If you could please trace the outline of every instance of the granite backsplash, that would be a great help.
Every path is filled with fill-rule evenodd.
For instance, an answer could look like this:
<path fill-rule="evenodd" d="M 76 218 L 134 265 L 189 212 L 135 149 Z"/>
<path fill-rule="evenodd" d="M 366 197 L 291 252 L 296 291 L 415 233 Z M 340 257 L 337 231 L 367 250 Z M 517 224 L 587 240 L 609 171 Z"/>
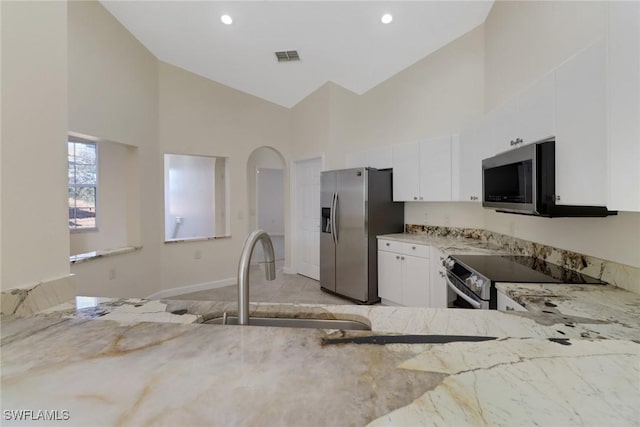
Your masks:
<path fill-rule="evenodd" d="M 493 244 L 514 254 L 520 255 L 533 256 L 581 273 L 594 277 L 616 286 L 640 294 L 640 268 L 621 264 L 606 260 L 538 243 L 525 240 L 482 229 L 449 227 L 424 225 L 405 224 L 405 232 L 412 234 L 425 234 L 444 237 L 461 237 L 475 239 Z"/>

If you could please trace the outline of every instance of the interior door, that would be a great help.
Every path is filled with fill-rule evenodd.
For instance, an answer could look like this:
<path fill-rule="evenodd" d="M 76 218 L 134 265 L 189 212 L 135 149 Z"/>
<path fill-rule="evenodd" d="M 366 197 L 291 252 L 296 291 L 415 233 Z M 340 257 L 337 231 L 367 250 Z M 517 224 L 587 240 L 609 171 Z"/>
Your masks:
<path fill-rule="evenodd" d="M 337 228 L 336 261 L 336 292 L 360 301 L 366 301 L 368 297 L 368 252 L 365 210 L 366 196 L 366 168 L 357 168 L 337 171 L 337 199 L 335 203 L 336 209 Z"/>
<path fill-rule="evenodd" d="M 319 280 L 320 258 L 320 182 L 321 158 L 296 162 L 296 214 L 297 218 L 296 225 L 296 258 L 297 272 L 315 280 Z"/>

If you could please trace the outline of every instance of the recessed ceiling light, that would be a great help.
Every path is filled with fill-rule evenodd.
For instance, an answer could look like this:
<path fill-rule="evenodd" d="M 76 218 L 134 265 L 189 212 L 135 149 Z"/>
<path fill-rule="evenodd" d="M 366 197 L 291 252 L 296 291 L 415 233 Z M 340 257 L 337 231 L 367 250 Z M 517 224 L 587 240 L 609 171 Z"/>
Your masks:
<path fill-rule="evenodd" d="M 383 24 L 387 24 L 391 22 L 392 22 L 393 18 L 391 14 L 384 14 L 381 19 L 381 21 Z"/>
<path fill-rule="evenodd" d="M 223 23 L 227 25 L 231 25 L 233 21 L 231 17 L 230 16 L 225 14 L 226 15 L 222 15 L 221 18 L 220 18 Z"/>

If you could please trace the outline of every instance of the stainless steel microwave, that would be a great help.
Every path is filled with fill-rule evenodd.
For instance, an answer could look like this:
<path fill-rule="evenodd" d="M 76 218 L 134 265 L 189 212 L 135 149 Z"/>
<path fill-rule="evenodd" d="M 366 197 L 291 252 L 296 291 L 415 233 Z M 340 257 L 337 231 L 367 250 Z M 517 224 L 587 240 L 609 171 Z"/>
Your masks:
<path fill-rule="evenodd" d="M 483 206 L 503 212 L 552 217 L 563 217 L 580 216 L 599 217 L 615 214 L 604 207 L 584 206 L 568 206 L 556 204 L 555 183 L 556 160 L 555 155 L 555 140 L 551 139 L 529 144 L 512 150 L 507 151 L 486 159 L 482 160 Z"/>

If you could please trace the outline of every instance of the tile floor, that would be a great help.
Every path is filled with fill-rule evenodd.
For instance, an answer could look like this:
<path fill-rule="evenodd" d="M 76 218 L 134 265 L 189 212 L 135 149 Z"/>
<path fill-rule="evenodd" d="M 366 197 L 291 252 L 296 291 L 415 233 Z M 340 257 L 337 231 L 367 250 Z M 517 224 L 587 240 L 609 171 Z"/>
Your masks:
<path fill-rule="evenodd" d="M 283 273 L 283 262 L 278 262 L 276 266 L 276 280 L 266 282 L 262 268 L 254 264 L 250 269 L 250 302 L 272 302 L 322 304 L 354 304 L 350 301 L 321 291 L 319 282 L 300 275 Z M 171 297 L 171 299 L 229 301 L 237 301 L 237 285 L 231 285 L 220 288 L 201 291 Z"/>

